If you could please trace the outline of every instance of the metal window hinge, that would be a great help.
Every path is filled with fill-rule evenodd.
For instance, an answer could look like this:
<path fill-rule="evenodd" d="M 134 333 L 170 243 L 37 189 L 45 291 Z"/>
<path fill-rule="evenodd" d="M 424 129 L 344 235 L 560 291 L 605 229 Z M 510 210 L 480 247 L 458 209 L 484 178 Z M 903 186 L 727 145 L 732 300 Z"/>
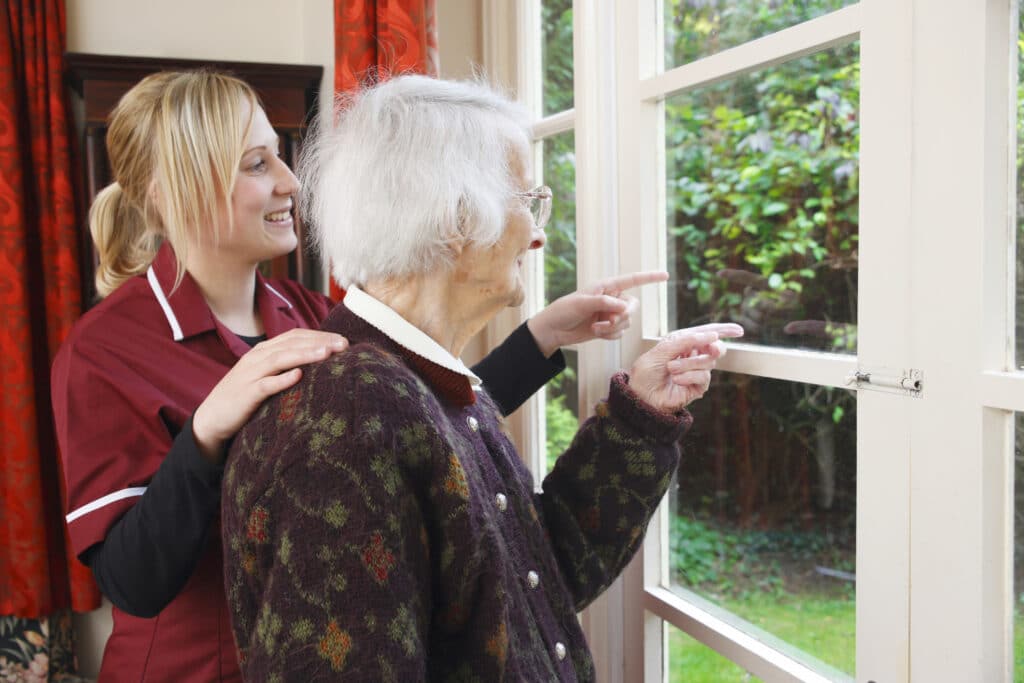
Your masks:
<path fill-rule="evenodd" d="M 922 397 L 923 387 L 923 371 L 916 369 L 893 370 L 886 368 L 867 369 L 859 367 L 857 371 L 847 377 L 847 385 L 855 386 L 859 389 L 875 390 L 918 398 Z"/>

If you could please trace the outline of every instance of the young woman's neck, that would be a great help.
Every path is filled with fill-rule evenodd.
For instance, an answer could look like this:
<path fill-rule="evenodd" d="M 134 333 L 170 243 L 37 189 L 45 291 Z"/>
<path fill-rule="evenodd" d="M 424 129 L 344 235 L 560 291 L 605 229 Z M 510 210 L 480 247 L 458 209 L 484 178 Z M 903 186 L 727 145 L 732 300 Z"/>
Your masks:
<path fill-rule="evenodd" d="M 264 328 L 256 307 L 255 301 L 256 265 L 228 263 L 214 258 L 205 258 L 200 254 L 190 254 L 187 269 L 199 287 L 214 316 L 226 327 L 237 334 L 245 336 L 257 336 L 264 333 Z"/>

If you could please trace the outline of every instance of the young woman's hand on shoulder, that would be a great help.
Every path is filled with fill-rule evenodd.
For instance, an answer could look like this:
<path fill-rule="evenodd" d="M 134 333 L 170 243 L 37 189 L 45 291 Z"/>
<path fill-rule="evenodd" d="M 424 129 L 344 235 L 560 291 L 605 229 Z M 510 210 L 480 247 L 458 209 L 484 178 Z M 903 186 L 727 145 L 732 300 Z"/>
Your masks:
<path fill-rule="evenodd" d="M 265 399 L 294 385 L 301 377 L 301 366 L 326 359 L 330 354 L 346 350 L 349 341 L 339 335 L 316 330 L 294 329 L 271 339 L 257 344 L 237 362 L 233 368 L 219 381 L 194 413 L 192 427 L 195 440 L 204 456 L 215 462 L 222 462 L 225 456 L 225 444 L 248 420 Z"/>

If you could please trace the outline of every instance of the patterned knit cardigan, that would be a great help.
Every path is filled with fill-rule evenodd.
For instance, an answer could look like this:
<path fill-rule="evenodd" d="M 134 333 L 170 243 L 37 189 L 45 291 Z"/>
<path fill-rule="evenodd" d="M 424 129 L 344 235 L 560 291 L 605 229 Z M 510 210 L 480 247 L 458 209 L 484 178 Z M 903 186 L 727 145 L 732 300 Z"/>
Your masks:
<path fill-rule="evenodd" d="M 485 392 L 473 393 L 466 379 L 410 353 L 338 304 L 323 326 L 350 338 L 350 350 L 307 368 L 296 387 L 268 401 L 235 440 L 226 469 L 222 507 L 227 593 L 244 676 L 249 681 L 332 681 L 592 681 L 595 669 L 576 614 L 608 587 L 634 554 L 678 462 L 678 440 L 690 425 L 690 414 L 665 415 L 654 411 L 629 390 L 624 373 L 613 377 L 609 398 L 582 427 L 538 492 L 504 431 L 498 409 Z"/>

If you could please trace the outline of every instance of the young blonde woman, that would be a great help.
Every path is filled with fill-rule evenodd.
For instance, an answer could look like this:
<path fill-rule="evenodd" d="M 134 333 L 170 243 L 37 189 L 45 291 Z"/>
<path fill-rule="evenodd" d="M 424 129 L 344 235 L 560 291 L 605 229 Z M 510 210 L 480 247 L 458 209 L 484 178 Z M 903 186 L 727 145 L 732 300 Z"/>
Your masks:
<path fill-rule="evenodd" d="M 67 484 L 67 523 L 74 551 L 92 570 L 101 589 L 114 605 L 114 626 L 104 654 L 100 678 L 104 681 L 209 681 L 241 679 L 224 596 L 218 511 L 226 445 L 264 399 L 298 382 L 304 366 L 347 348 L 342 336 L 315 330 L 332 306 L 330 299 L 290 281 L 263 279 L 256 265 L 296 248 L 292 206 L 299 182 L 278 155 L 278 139 L 252 89 L 241 80 L 208 71 L 160 73 L 146 78 L 125 95 L 111 114 L 107 145 L 115 182 L 98 194 L 90 214 L 90 226 L 100 259 L 95 283 L 104 299 L 80 320 L 59 353 L 53 368 L 53 406 Z M 643 275 L 610 280 L 560 299 L 518 329 L 475 369 L 503 411 L 508 413 L 565 366 L 557 346 L 597 337 L 616 338 L 628 324 L 634 300 L 618 296 L 625 285 L 663 277 Z"/>

